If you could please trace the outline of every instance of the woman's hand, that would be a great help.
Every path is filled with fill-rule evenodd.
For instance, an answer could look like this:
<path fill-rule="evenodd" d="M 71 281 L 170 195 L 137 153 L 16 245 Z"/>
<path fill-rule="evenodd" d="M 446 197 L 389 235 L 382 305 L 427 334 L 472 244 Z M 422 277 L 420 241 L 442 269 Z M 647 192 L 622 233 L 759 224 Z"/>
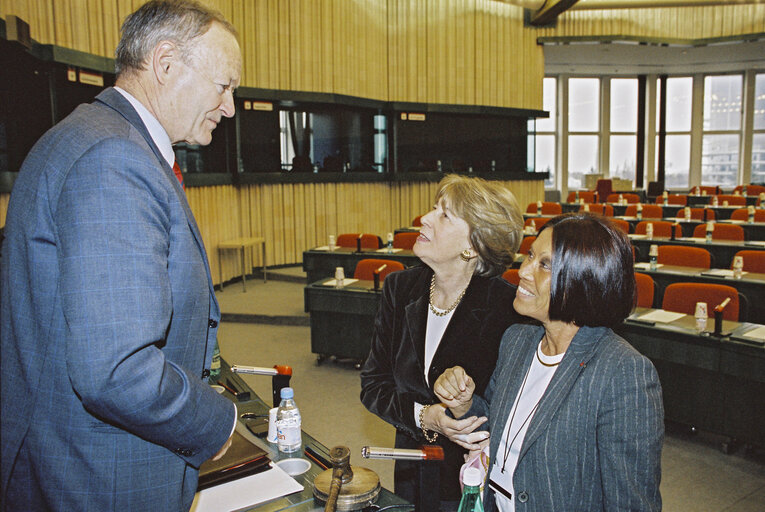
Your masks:
<path fill-rule="evenodd" d="M 472 378 L 460 366 L 456 366 L 448 369 L 437 379 L 434 385 L 434 391 L 437 396 L 451 411 L 456 418 L 462 417 L 470 408 L 472 404 L 472 397 L 475 390 L 475 384 Z"/>
<path fill-rule="evenodd" d="M 446 415 L 445 404 L 436 404 L 428 407 L 423 415 L 422 420 L 421 427 L 429 430 L 438 432 L 446 436 L 452 441 L 468 450 L 478 449 L 480 441 L 488 438 L 489 433 L 485 431 L 475 432 L 473 431 L 487 421 L 487 417 L 479 417 L 473 416 L 457 420 Z"/>

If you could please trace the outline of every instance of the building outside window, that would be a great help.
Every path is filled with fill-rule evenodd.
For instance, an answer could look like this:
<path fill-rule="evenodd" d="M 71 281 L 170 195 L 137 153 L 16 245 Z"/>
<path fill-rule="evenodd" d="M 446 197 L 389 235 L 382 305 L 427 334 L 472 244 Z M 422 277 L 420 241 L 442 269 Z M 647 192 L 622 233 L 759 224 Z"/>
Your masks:
<path fill-rule="evenodd" d="M 580 189 L 585 188 L 585 174 L 599 174 L 599 154 L 600 78 L 569 78 L 568 83 L 568 189 Z"/>
<path fill-rule="evenodd" d="M 752 146 L 751 179 L 751 183 L 765 183 L 765 73 L 756 74 L 755 81 L 754 106 L 753 113 L 753 135 Z"/>
<path fill-rule="evenodd" d="M 666 79 L 666 117 L 665 158 L 664 162 L 665 170 L 665 188 L 672 190 L 689 188 L 692 116 L 693 82 L 692 77 L 671 77 Z M 660 92 L 661 82 L 657 79 L 657 100 L 656 109 L 657 134 L 659 130 Z M 656 144 L 657 149 L 659 144 L 659 136 L 657 135 Z M 658 150 L 656 154 L 658 168 Z"/>
<path fill-rule="evenodd" d="M 702 156 L 701 185 L 719 185 L 725 187 L 734 187 L 738 180 L 739 154 L 741 131 L 742 91 L 743 79 L 742 75 L 723 75 L 719 76 L 706 76 L 704 83 Z"/>
<path fill-rule="evenodd" d="M 634 182 L 636 174 L 637 138 L 638 86 L 637 79 L 631 78 L 615 78 L 610 80 L 610 124 L 609 147 L 609 173 L 610 177 L 626 179 Z"/>

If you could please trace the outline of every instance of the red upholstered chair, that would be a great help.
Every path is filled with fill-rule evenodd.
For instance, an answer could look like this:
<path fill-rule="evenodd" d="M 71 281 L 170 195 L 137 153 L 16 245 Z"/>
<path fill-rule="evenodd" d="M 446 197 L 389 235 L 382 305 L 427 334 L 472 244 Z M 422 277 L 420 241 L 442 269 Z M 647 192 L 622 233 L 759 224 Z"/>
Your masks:
<path fill-rule="evenodd" d="M 668 205 L 674 205 L 687 206 L 687 196 L 679 194 L 668 194 L 667 201 Z M 656 204 L 663 204 L 663 197 L 659 195 L 656 199 Z"/>
<path fill-rule="evenodd" d="M 611 203 L 617 203 L 619 200 L 619 195 L 623 196 L 622 197 L 627 203 L 632 204 L 639 203 L 641 198 L 637 194 L 629 193 L 614 193 L 607 196 L 606 202 Z"/>
<path fill-rule="evenodd" d="M 614 213 L 613 211 L 613 207 L 610 205 L 602 203 L 595 203 L 591 204 L 587 203 L 587 210 L 585 209 L 585 205 L 581 205 L 579 209 L 580 212 L 587 211 L 591 213 L 595 213 L 609 217 L 612 217 Z"/>
<path fill-rule="evenodd" d="M 659 205 L 644 204 L 642 207 L 642 218 L 654 218 L 659 219 L 663 218 L 663 208 Z M 637 204 L 630 204 L 625 210 L 625 216 L 632 217 L 637 217 Z"/>
<path fill-rule="evenodd" d="M 658 245 L 658 251 L 657 262 L 661 264 L 695 267 L 707 269 L 711 267 L 711 255 L 709 251 L 702 248 L 682 246 L 664 245 Z"/>
<path fill-rule="evenodd" d="M 393 246 L 394 248 L 405 249 L 411 250 L 415 243 L 419 234 L 418 232 L 403 232 L 394 234 Z"/>
<path fill-rule="evenodd" d="M 720 240 L 743 241 L 745 239 L 743 226 L 732 224 L 715 223 L 712 235 L 712 240 Z M 700 224 L 694 228 L 693 237 L 698 238 L 702 238 L 706 236 L 706 224 Z"/>
<path fill-rule="evenodd" d="M 552 218 L 530 218 L 525 220 L 524 226 L 531 226 L 533 221 L 536 230 L 538 231 Z"/>
<path fill-rule="evenodd" d="M 520 271 L 517 269 L 507 269 L 502 275 L 503 279 L 514 285 L 519 286 L 520 278 L 518 272 Z"/>
<path fill-rule="evenodd" d="M 714 308 L 728 298 L 732 299 L 723 311 L 723 320 L 738 321 L 740 304 L 738 291 L 732 286 L 703 283 L 672 283 L 665 289 L 662 304 L 662 309 L 691 315 L 695 314 L 695 306 L 697 302 L 705 302 L 707 306 L 708 317 L 714 318 Z"/>
<path fill-rule="evenodd" d="M 737 252 L 735 256 L 742 256 L 743 260 L 743 270 L 748 272 L 765 273 L 765 251 L 743 250 Z"/>
<path fill-rule="evenodd" d="M 596 191 L 598 195 L 599 200 L 603 201 L 613 192 L 612 183 L 612 179 L 598 179 L 596 185 Z"/>
<path fill-rule="evenodd" d="M 738 196 L 726 194 L 719 194 L 716 196 L 718 201 L 718 206 L 723 206 L 725 201 L 727 201 L 729 206 L 746 206 L 746 197 L 742 196 Z"/>
<path fill-rule="evenodd" d="M 691 189 L 692 191 L 696 191 L 698 188 L 698 194 L 706 193 L 706 195 L 715 195 L 720 193 L 720 186 L 698 186 Z"/>
<path fill-rule="evenodd" d="M 385 264 L 387 266 L 380 273 L 380 282 L 382 282 L 387 275 L 395 271 L 404 270 L 404 265 L 398 261 L 382 259 L 362 259 L 357 264 L 354 273 L 354 278 L 364 280 L 373 280 L 373 272 Z"/>
<path fill-rule="evenodd" d="M 522 241 L 518 250 L 518 254 L 527 255 L 531 246 L 537 237 L 535 236 L 525 236 Z"/>
<path fill-rule="evenodd" d="M 655 286 L 653 279 L 648 275 L 636 272 L 635 274 L 637 298 L 636 307 L 646 307 L 648 308 L 653 307 Z"/>
<path fill-rule="evenodd" d="M 692 220 L 715 220 L 715 211 L 711 209 L 705 208 L 694 208 L 690 208 Z M 679 210 L 676 217 L 680 220 L 684 220 L 685 218 L 684 210 Z M 705 209 L 706 211 L 706 218 L 705 215 Z"/>
<path fill-rule="evenodd" d="M 585 203 L 593 203 L 597 202 L 597 193 L 593 191 L 579 191 L 579 197 L 581 201 L 583 199 Z M 577 202 L 576 199 L 576 191 L 568 193 L 566 203 L 573 203 Z"/>
<path fill-rule="evenodd" d="M 422 226 L 421 219 L 422 215 L 418 215 L 412 220 L 412 224 L 411 225 L 415 227 L 419 227 Z"/>
<path fill-rule="evenodd" d="M 730 218 L 731 220 L 748 221 L 748 212 L 747 208 L 740 208 L 733 211 Z M 755 209 L 755 213 L 754 222 L 765 222 L 765 210 L 761 209 Z"/>
<path fill-rule="evenodd" d="M 532 213 L 544 215 L 560 215 L 562 212 L 562 208 L 560 204 L 555 202 L 543 202 L 542 205 L 541 212 L 539 212 L 537 207 L 537 203 L 531 203 L 527 206 L 526 213 Z"/>
<path fill-rule="evenodd" d="M 347 233 L 338 235 L 336 240 L 336 244 L 338 247 L 357 248 L 357 243 L 356 241 L 359 236 L 359 233 Z M 361 249 L 379 249 L 381 245 L 381 240 L 377 235 L 369 234 L 361 234 Z"/>
<path fill-rule="evenodd" d="M 680 225 L 667 221 L 660 221 L 658 220 L 654 221 L 648 220 L 650 221 L 640 221 L 635 227 L 634 234 L 646 234 L 647 226 L 649 222 L 653 224 L 653 235 L 657 237 L 663 237 L 670 238 L 673 223 L 675 227 L 675 237 L 682 237 L 682 229 Z"/>
<path fill-rule="evenodd" d="M 629 234 L 630 230 L 630 224 L 626 220 L 618 219 L 609 219 L 610 221 L 611 222 L 621 229 L 624 233 Z"/>
<path fill-rule="evenodd" d="M 765 192 L 765 186 L 760 185 L 746 184 L 746 194 L 750 196 L 757 196 L 761 193 Z M 739 185 L 735 187 L 733 193 L 738 192 L 743 194 L 744 185 Z"/>

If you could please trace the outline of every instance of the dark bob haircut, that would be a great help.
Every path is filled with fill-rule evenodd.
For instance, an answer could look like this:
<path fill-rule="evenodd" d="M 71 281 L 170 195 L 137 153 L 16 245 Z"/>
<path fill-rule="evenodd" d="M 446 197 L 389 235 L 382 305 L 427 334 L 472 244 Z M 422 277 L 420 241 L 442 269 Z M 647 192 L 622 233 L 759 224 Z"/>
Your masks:
<path fill-rule="evenodd" d="M 556 217 L 544 225 L 542 229 L 552 229 L 552 270 L 550 292 L 549 318 L 581 326 L 598 326 L 613 327 L 618 325 L 633 311 L 636 297 L 632 247 L 627 235 L 603 216 L 586 213 L 574 213 Z"/>

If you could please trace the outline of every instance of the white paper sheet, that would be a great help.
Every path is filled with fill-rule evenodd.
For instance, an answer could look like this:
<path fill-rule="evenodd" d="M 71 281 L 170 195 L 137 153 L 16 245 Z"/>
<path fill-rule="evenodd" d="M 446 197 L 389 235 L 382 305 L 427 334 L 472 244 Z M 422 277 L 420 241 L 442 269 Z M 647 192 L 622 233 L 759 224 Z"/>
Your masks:
<path fill-rule="evenodd" d="M 321 246 L 313 248 L 313 250 L 318 251 L 327 251 L 329 250 L 329 246 Z"/>
<path fill-rule="evenodd" d="M 655 310 L 638 317 L 638 320 L 648 321 L 652 322 L 669 323 L 683 317 L 685 315 L 681 313 L 673 312 L 662 310 Z"/>
<path fill-rule="evenodd" d="M 745 245 L 750 245 L 765 246 L 765 241 L 749 241 L 745 242 Z"/>
<path fill-rule="evenodd" d="M 303 490 L 303 486 L 272 462 L 269 470 L 205 489 L 196 493 L 190 511 L 195 512 L 228 512 L 255 505 Z"/>
<path fill-rule="evenodd" d="M 701 272 L 701 275 L 709 276 L 726 277 L 733 277 L 734 273 L 733 270 L 727 269 L 712 269 Z M 746 270 L 741 272 L 742 276 L 743 275 L 747 274 Z"/>
<path fill-rule="evenodd" d="M 754 329 L 743 334 L 741 336 L 753 339 L 765 340 L 765 325 Z"/>
<path fill-rule="evenodd" d="M 389 251 L 389 249 L 387 247 L 385 248 L 378 249 L 374 252 L 381 253 L 388 253 Z M 404 249 L 398 248 L 391 248 L 390 251 L 392 253 L 396 253 L 401 251 Z"/>
<path fill-rule="evenodd" d="M 333 278 L 322 283 L 322 285 L 327 286 L 335 287 L 337 283 L 337 281 Z M 354 283 L 358 281 L 358 279 L 350 278 L 346 278 L 344 279 L 343 280 L 343 286 L 346 286 L 350 284 Z"/>
<path fill-rule="evenodd" d="M 627 236 L 631 239 L 643 239 L 647 238 L 647 235 L 643 234 L 630 234 Z"/>
<path fill-rule="evenodd" d="M 650 263 L 648 262 L 637 262 L 635 263 L 634 264 L 634 268 L 642 270 L 650 270 Z M 656 263 L 656 268 L 660 268 L 664 265 Z"/>

